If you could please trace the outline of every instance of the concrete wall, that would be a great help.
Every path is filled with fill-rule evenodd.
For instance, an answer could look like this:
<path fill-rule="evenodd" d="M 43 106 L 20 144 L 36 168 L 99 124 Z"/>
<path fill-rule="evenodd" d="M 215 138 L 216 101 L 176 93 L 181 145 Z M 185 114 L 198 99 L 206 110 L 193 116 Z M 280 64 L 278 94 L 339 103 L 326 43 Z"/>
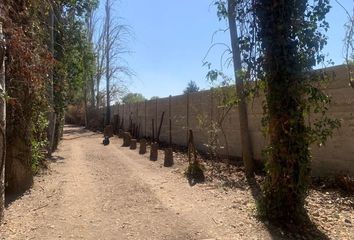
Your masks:
<path fill-rule="evenodd" d="M 203 128 L 202 123 L 208 123 L 212 120 L 216 121 L 222 114 L 225 109 L 220 108 L 218 98 L 213 91 L 201 91 L 201 92 L 185 95 L 174 96 L 169 98 L 162 98 L 133 104 L 114 106 L 112 110 L 113 114 L 117 114 L 124 119 L 124 128 L 128 129 L 130 116 L 132 120 L 135 124 L 140 124 L 140 132 L 141 136 L 152 136 L 152 118 L 155 122 L 155 132 L 158 127 L 162 112 L 166 112 L 162 127 L 160 140 L 167 142 L 169 137 L 169 118 L 171 118 L 172 124 L 172 137 L 173 143 L 180 145 L 186 145 L 187 139 L 187 130 L 192 129 L 195 136 L 195 142 L 199 150 L 206 150 L 206 145 L 208 142 L 208 133 L 206 128 Z M 335 174 L 339 172 L 347 172 L 354 176 L 354 90 L 349 85 L 348 75 L 344 66 L 335 66 L 327 69 L 331 80 L 324 91 L 332 97 L 332 102 L 329 109 L 329 115 L 341 120 L 342 128 L 336 131 L 331 139 L 323 147 L 311 146 L 313 158 L 312 162 L 313 172 L 314 175 L 328 175 Z M 236 106 L 228 114 L 225 119 L 223 126 L 225 137 L 221 134 L 219 140 L 221 144 L 221 153 L 236 156 L 241 156 L 240 130 L 238 120 L 238 111 Z M 256 159 L 262 159 L 262 151 L 267 142 L 261 130 L 261 119 L 263 115 L 262 105 L 263 97 L 258 97 L 248 103 L 249 124 L 252 141 L 253 152 Z M 227 152 L 226 142 L 229 147 Z"/>

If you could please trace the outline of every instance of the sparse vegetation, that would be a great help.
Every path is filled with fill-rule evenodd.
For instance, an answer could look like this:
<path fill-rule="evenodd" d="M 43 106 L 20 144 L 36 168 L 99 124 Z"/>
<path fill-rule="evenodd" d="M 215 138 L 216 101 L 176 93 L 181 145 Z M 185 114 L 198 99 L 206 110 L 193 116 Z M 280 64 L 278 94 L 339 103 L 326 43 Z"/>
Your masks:
<path fill-rule="evenodd" d="M 122 99 L 122 102 L 125 104 L 135 103 L 145 101 L 146 99 L 142 94 L 138 93 L 130 93 L 126 94 Z"/>
<path fill-rule="evenodd" d="M 332 160 L 328 165 L 336 169 L 338 159 L 342 160 L 341 172 L 330 169 L 328 175 L 316 177 L 311 173 L 312 147 L 319 146 L 318 152 L 343 122 L 346 129 L 353 129 L 352 95 L 344 100 L 340 93 L 351 90 L 347 83 L 354 87 L 354 17 L 339 1 L 335 0 L 345 11 L 347 18 L 344 48 L 346 68 L 342 66 L 333 68 L 333 80 L 338 70 L 342 79 L 326 90 L 331 72 L 316 68 L 326 63 L 326 55 L 322 52 L 327 42 L 326 32 L 330 27 L 325 18 L 333 3 L 328 0 L 277 0 L 269 1 L 223 0 L 209 0 L 215 5 L 219 21 L 225 21 L 227 28 L 217 31 L 227 33 L 230 45 L 214 42 L 215 33 L 207 56 L 215 46 L 227 47 L 221 57 L 221 69 L 212 69 L 211 62 L 203 62 L 208 68 L 207 79 L 216 87 L 209 91 L 201 90 L 195 81 L 189 81 L 182 95 L 167 98 L 151 97 L 150 102 L 140 93 L 129 92 L 126 82 L 134 74 L 124 57 L 129 51 L 131 29 L 114 9 L 114 0 L 104 0 L 99 13 L 99 0 L 1 0 L 0 5 L 0 169 L 0 221 L 4 221 L 5 195 L 17 200 L 8 205 L 12 219 L 0 227 L 0 232 L 17 239 L 30 238 L 66 238 L 68 233 L 74 233 L 70 238 L 152 238 L 190 239 L 208 237 L 214 234 L 226 239 L 248 239 L 259 229 L 261 239 L 302 239 L 353 238 L 354 210 L 354 169 L 347 169 L 348 156 Z M 335 135 L 334 151 L 350 145 L 348 138 L 350 132 L 342 131 Z M 50 175 L 35 177 L 48 165 L 54 166 Z M 156 79 L 175 79 L 160 71 Z M 151 230 L 145 220 L 151 218 L 153 223 L 159 223 Z M 250 100 L 257 102 L 257 112 L 252 112 Z M 160 60 L 154 60 L 155 71 L 160 70 Z M 255 172 L 257 161 L 264 169 Z M 82 127 L 64 126 L 65 121 Z M 326 164 L 327 158 L 315 164 Z M 60 139 L 65 140 L 58 151 Z M 259 139 L 263 129 L 265 139 Z M 166 92 L 155 92 L 161 97 Z M 166 232 L 166 226 L 175 226 Z M 205 145 L 209 154 L 204 156 Z M 122 139 L 114 138 L 117 133 Z"/>
<path fill-rule="evenodd" d="M 186 168 L 185 174 L 190 184 L 191 185 L 195 185 L 196 183 L 200 183 L 205 181 L 204 170 L 204 168 L 200 163 L 197 158 L 197 151 L 194 144 L 194 140 L 193 131 L 189 129 L 188 149 L 188 160 L 189 164 L 187 170 Z"/>
<path fill-rule="evenodd" d="M 197 86 L 196 82 L 191 80 L 192 81 L 188 82 L 188 84 L 185 90 L 184 89 L 184 94 L 197 92 L 199 91 L 199 87 Z"/>

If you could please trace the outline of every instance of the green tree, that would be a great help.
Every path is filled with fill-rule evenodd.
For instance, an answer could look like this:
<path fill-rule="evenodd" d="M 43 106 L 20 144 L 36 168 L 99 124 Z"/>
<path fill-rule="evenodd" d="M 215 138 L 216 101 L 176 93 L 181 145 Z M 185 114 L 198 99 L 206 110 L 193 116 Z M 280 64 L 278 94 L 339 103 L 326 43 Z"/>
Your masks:
<path fill-rule="evenodd" d="M 13 117 L 6 118 L 6 172 L 7 192 L 11 193 L 21 193 L 29 188 L 32 183 L 32 177 L 40 163 L 44 158 L 44 149 L 47 139 L 46 132 L 47 122 L 45 116 L 49 109 L 47 89 L 49 81 L 48 77 L 53 66 L 52 58 L 47 48 L 48 41 L 47 16 L 44 14 L 49 7 L 47 3 L 43 4 L 39 0 L 29 1 L 6 1 L 0 3 L 6 6 L 4 13 L 5 14 L 4 31 L 8 40 L 6 44 L 8 57 L 6 60 L 6 70 L 5 74 L 8 100 L 6 109 L 6 113 Z"/>
<path fill-rule="evenodd" d="M 135 103 L 145 101 L 146 99 L 142 94 L 138 93 L 130 93 L 126 94 L 122 99 L 122 102 L 125 104 Z"/>
<path fill-rule="evenodd" d="M 239 56 L 233 56 L 235 64 L 239 64 L 235 70 L 236 76 L 250 80 L 254 80 L 240 93 L 250 97 L 255 92 L 261 89 L 265 92 L 266 100 L 263 107 L 265 112 L 263 120 L 263 125 L 270 140 L 269 145 L 264 151 L 267 157 L 266 166 L 267 175 L 263 188 L 263 198 L 259 206 L 260 213 L 272 220 L 276 220 L 283 223 L 300 219 L 304 214 L 304 201 L 308 190 L 310 174 L 310 153 L 309 146 L 314 143 L 323 144 L 332 133 L 340 124 L 339 120 L 328 118 L 326 114 L 331 98 L 319 89 L 327 81 L 324 72 L 313 71 L 314 67 L 324 62 L 324 56 L 321 52 L 327 41 L 324 33 L 329 27 L 324 17 L 330 9 L 329 0 L 317 1 L 302 0 L 268 1 L 255 1 L 217 0 L 216 4 L 219 18 L 229 17 L 230 31 L 235 31 L 230 37 L 235 36 L 232 49 L 232 54 L 239 47 Z M 209 79 L 214 79 L 223 74 L 218 71 L 213 70 L 208 73 Z M 305 116 L 311 114 L 311 123 L 305 122 Z M 235 35 L 240 28 L 242 35 Z"/>
<path fill-rule="evenodd" d="M 12 117 L 6 119 L 6 170 L 7 192 L 20 193 L 28 189 L 32 182 L 33 176 L 38 170 L 44 160 L 48 138 L 47 132 L 48 126 L 48 120 L 51 120 L 53 135 L 55 142 L 50 150 L 54 149 L 60 138 L 62 130 L 65 106 L 70 102 L 79 102 L 83 100 L 83 92 L 85 84 L 85 77 L 84 72 L 89 73 L 95 69 L 89 67 L 93 64 L 92 58 L 93 54 L 87 37 L 84 20 L 89 10 L 98 5 L 96 0 L 60 0 L 42 1 L 38 0 L 24 1 L 17 1 L 5 0 L 0 2 L 0 17 L 4 24 L 4 32 L 7 40 L 6 43 L 7 53 L 5 74 L 7 90 L 6 94 L 7 104 L 6 112 Z M 57 121 L 49 118 L 47 114 L 55 112 Z"/>
<path fill-rule="evenodd" d="M 197 92 L 199 91 L 199 87 L 197 86 L 196 82 L 191 80 L 192 81 L 188 82 L 186 89 L 184 90 L 184 94 Z"/>
<path fill-rule="evenodd" d="M 54 56 L 57 63 L 55 66 L 53 83 L 54 93 L 54 100 L 53 105 L 56 115 L 56 123 L 54 137 L 53 150 L 56 149 L 59 140 L 63 129 L 65 109 L 68 104 L 84 105 L 87 106 L 88 94 L 92 91 L 87 91 L 95 71 L 95 59 L 90 35 L 87 23 L 87 19 L 90 14 L 97 6 L 98 2 L 95 0 L 76 0 L 72 1 L 60 0 L 55 0 L 53 4 L 55 18 L 54 27 Z"/>
<path fill-rule="evenodd" d="M 338 121 L 326 117 L 326 106 L 330 101 L 329 97 L 316 87 L 324 77 L 312 71 L 315 65 L 321 63 L 325 57 L 320 53 L 326 42 L 326 37 L 322 34 L 328 27 L 325 17 L 330 8 L 328 0 L 319 1 L 299 0 L 284 0 L 282 1 L 258 1 L 254 8 L 258 30 L 257 38 L 260 42 L 260 50 L 262 54 L 260 61 L 265 84 L 266 102 L 266 113 L 267 129 L 270 142 L 267 150 L 268 156 L 266 167 L 267 173 L 264 189 L 264 197 L 261 208 L 269 219 L 284 222 L 299 220 L 304 216 L 304 202 L 308 192 L 310 173 L 310 153 L 309 148 L 310 144 L 317 140 L 323 143 L 330 134 L 332 129 L 338 127 Z M 304 115 L 312 112 L 316 113 L 314 117 L 315 121 L 312 125 L 305 124 Z"/>

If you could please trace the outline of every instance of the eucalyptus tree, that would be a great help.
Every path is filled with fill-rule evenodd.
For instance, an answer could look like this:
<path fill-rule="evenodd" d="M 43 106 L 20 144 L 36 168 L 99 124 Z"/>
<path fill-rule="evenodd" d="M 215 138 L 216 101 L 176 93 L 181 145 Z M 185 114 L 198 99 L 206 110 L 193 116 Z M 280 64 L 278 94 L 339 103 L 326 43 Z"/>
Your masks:
<path fill-rule="evenodd" d="M 62 132 L 64 121 L 65 108 L 69 104 L 86 104 L 87 87 L 88 83 L 88 77 L 94 72 L 92 59 L 93 51 L 90 42 L 89 26 L 86 25 L 86 21 L 89 17 L 91 11 L 97 7 L 98 0 L 49 0 L 53 14 L 52 27 L 49 28 L 53 33 L 53 47 L 52 52 L 56 62 L 53 73 L 53 100 L 50 107 L 55 111 L 56 118 L 53 138 L 52 151 L 56 148 Z"/>
<path fill-rule="evenodd" d="M 241 138 L 242 152 L 243 161 L 245 166 L 246 172 L 247 177 L 253 177 L 254 171 L 253 157 L 252 150 L 248 121 L 248 114 L 247 110 L 246 97 L 244 89 L 244 76 L 242 66 L 242 62 L 240 46 L 238 30 L 236 22 L 237 6 L 236 0 L 229 0 L 227 6 L 229 30 L 231 42 L 232 52 L 232 56 L 234 69 L 234 73 L 236 81 L 236 93 L 239 100 L 238 104 L 239 118 Z"/>
<path fill-rule="evenodd" d="M 98 3 L 97 1 L 96 4 L 90 6 L 85 17 L 86 29 L 87 39 L 88 45 L 89 43 L 90 52 L 94 53 L 94 50 L 93 35 L 95 31 L 95 24 L 94 11 L 97 7 Z M 96 59 L 93 59 L 93 60 L 94 65 L 90 64 L 89 65 L 94 68 L 89 70 L 91 70 L 88 75 L 87 78 L 87 86 L 90 90 L 90 98 L 89 103 L 90 101 L 90 107 L 93 108 L 95 107 L 95 81 L 94 76 L 97 70 L 96 67 Z"/>
<path fill-rule="evenodd" d="M 242 151 L 242 157 L 248 179 L 254 177 L 254 168 L 252 148 L 248 123 L 247 102 L 246 104 L 247 96 L 245 85 L 246 81 L 250 80 L 249 74 L 246 73 L 250 70 L 245 68 L 245 58 L 243 57 L 247 52 L 242 44 L 245 42 L 244 39 L 248 39 L 248 34 L 242 31 L 242 28 L 245 22 L 239 15 L 244 7 L 244 1 L 228 0 L 218 0 L 213 3 L 217 6 L 217 13 L 219 20 L 223 19 L 227 19 L 229 32 L 231 41 L 231 49 L 225 50 L 231 54 L 231 62 L 233 65 L 233 72 L 235 80 L 235 95 L 227 101 L 228 108 L 231 105 L 238 105 L 240 134 Z M 216 79 L 219 75 L 225 78 L 225 74 L 218 71 L 210 71 L 208 77 L 212 80 Z"/>

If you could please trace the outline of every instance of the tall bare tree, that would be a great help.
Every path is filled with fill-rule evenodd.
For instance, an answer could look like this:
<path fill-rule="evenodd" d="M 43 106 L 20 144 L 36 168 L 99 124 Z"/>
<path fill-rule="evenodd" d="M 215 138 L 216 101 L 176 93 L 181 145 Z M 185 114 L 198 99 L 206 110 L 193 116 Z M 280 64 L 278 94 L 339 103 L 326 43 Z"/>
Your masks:
<path fill-rule="evenodd" d="M 94 22 L 93 9 L 96 8 L 96 4 L 89 7 L 85 20 L 86 30 L 86 34 L 87 46 L 84 47 L 83 51 L 85 52 L 83 61 L 84 67 L 84 72 L 83 76 L 84 80 L 84 90 L 83 88 L 84 96 L 85 121 L 85 126 L 88 127 L 89 112 L 88 101 L 90 104 L 90 108 L 95 108 L 95 95 L 94 84 L 95 86 L 94 79 L 94 70 L 90 68 L 95 64 L 95 60 L 91 58 L 94 56 L 87 56 L 93 49 L 93 42 Z"/>
<path fill-rule="evenodd" d="M 95 46 L 97 66 L 96 79 L 96 107 L 100 106 L 99 102 L 102 96 L 99 89 L 102 77 L 105 77 L 106 83 L 105 99 L 106 101 L 106 117 L 105 123 L 106 125 L 110 124 L 111 112 L 110 106 L 112 101 L 111 90 L 113 85 L 117 84 L 119 88 L 125 89 L 125 79 L 122 79 L 122 76 L 130 76 L 133 74 L 124 58 L 125 54 L 130 53 L 126 46 L 127 42 L 131 35 L 128 25 L 120 24 L 120 18 L 112 17 L 112 13 L 114 4 L 114 1 L 106 0 L 105 3 L 105 7 L 104 24 L 96 41 L 96 48 Z"/>
<path fill-rule="evenodd" d="M 109 125 L 110 123 L 111 112 L 110 103 L 110 81 L 111 77 L 110 72 L 110 60 L 111 60 L 110 56 L 111 44 L 110 46 L 111 40 L 111 6 L 110 0 L 106 0 L 105 9 L 105 15 L 106 13 L 105 20 L 105 46 L 106 66 L 106 114 L 105 125 Z"/>
<path fill-rule="evenodd" d="M 93 47 L 93 34 L 95 30 L 94 12 L 93 9 L 90 9 L 87 16 L 86 17 L 87 38 L 90 45 L 90 47 L 94 48 Z M 88 84 L 90 88 L 90 105 L 93 109 L 95 106 L 95 91 L 94 74 L 90 73 L 89 77 L 88 75 L 89 80 L 88 78 L 89 83 Z"/>
<path fill-rule="evenodd" d="M 95 88 L 96 108 L 99 108 L 101 104 L 100 99 L 101 101 L 100 86 L 101 80 L 104 74 L 104 61 L 105 57 L 104 50 L 104 30 L 102 30 L 100 35 L 99 36 L 99 37 L 95 44 L 96 63 L 95 82 Z"/>

